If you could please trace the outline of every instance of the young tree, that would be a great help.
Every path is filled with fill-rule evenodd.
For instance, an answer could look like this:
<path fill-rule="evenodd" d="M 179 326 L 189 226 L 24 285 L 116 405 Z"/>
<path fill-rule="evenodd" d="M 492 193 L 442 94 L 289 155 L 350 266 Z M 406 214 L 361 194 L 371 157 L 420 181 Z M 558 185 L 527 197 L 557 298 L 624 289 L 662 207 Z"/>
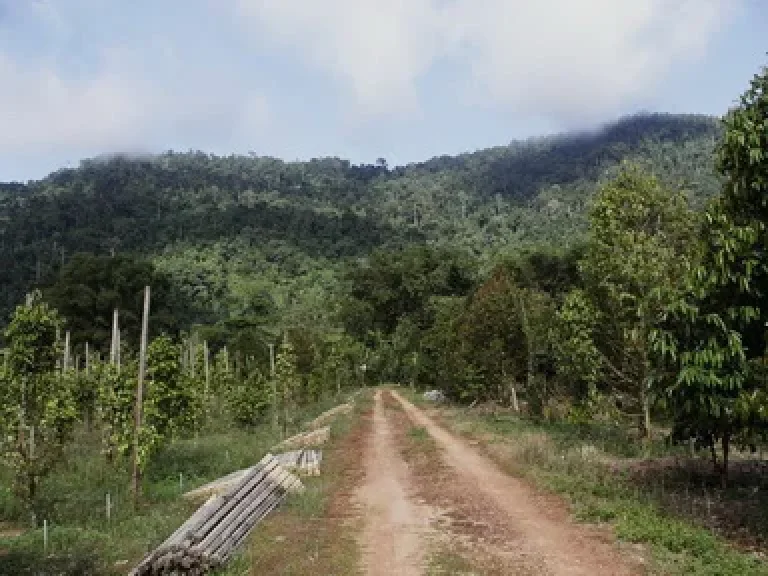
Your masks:
<path fill-rule="evenodd" d="M 525 381 L 528 362 L 527 340 L 523 322 L 523 294 L 505 267 L 501 266 L 494 270 L 489 279 L 477 290 L 464 313 L 458 328 L 458 333 L 466 362 L 475 369 L 470 372 L 480 374 L 484 389 L 475 391 L 481 397 L 511 402 L 516 395 L 515 383 Z"/>
<path fill-rule="evenodd" d="M 203 397 L 204 375 L 199 368 L 194 376 L 183 373 L 181 363 L 181 347 L 165 335 L 153 340 L 149 345 L 147 362 L 149 379 L 147 384 L 146 403 L 151 408 L 147 408 L 146 425 L 153 428 L 161 440 L 176 438 L 195 429 L 202 419 L 203 409 Z"/>
<path fill-rule="evenodd" d="M 0 393 L 3 403 L 3 417 L 0 421 L 0 445 L 4 458 L 16 472 L 16 493 L 35 510 L 38 480 L 52 469 L 60 456 L 61 450 L 69 439 L 78 412 L 71 390 L 56 369 L 56 361 L 59 355 L 57 336 L 62 323 L 58 313 L 42 300 L 39 293 L 35 293 L 26 305 L 18 306 L 5 333 L 9 353 L 8 369 L 0 383 L 4 389 Z"/>
<path fill-rule="evenodd" d="M 723 462 L 720 468 L 723 485 L 727 480 L 729 449 L 734 438 L 748 444 L 766 431 L 768 403 L 765 366 L 768 281 L 768 107 L 768 68 L 763 68 L 762 73 L 755 76 L 740 103 L 724 117 L 725 136 L 719 147 L 717 165 L 725 180 L 724 192 L 708 209 L 702 233 L 703 246 L 701 263 L 690 270 L 686 292 L 671 305 L 666 321 L 654 334 L 654 347 L 666 371 L 661 372 L 658 385 L 674 417 L 677 437 L 694 437 L 710 447 L 716 464 L 715 446 L 718 441 L 722 444 Z"/>
<path fill-rule="evenodd" d="M 232 418 L 237 425 L 246 428 L 254 427 L 265 420 L 268 416 L 272 406 L 270 384 L 260 371 L 254 369 L 246 378 L 233 382 L 227 393 L 227 405 Z"/>
<path fill-rule="evenodd" d="M 133 437 L 136 379 L 136 363 L 131 359 L 124 358 L 120 369 L 116 365 L 97 362 L 91 368 L 92 377 L 97 381 L 95 402 L 97 415 L 103 426 L 103 450 L 108 461 L 113 462 L 116 457 L 125 455 L 131 448 Z"/>
<path fill-rule="evenodd" d="M 586 288 L 595 308 L 601 312 L 602 322 L 595 327 L 596 348 L 601 354 L 601 364 L 611 378 L 616 390 L 627 393 L 637 401 L 642 410 L 645 434 L 649 436 L 651 431 L 650 390 L 651 363 L 648 352 L 651 331 L 681 288 L 686 263 L 692 256 L 693 219 L 684 195 L 667 190 L 653 177 L 628 164 L 617 177 L 599 190 L 590 217 L 589 241 L 585 255 L 580 264 Z"/>
<path fill-rule="evenodd" d="M 298 360 L 291 341 L 286 334 L 275 362 L 275 375 L 281 415 L 283 436 L 287 435 L 288 428 L 296 416 L 296 410 L 297 398 L 301 383 L 297 368 Z"/>
<path fill-rule="evenodd" d="M 590 403 L 596 398 L 601 377 L 601 352 L 597 349 L 595 334 L 602 320 L 600 313 L 584 291 L 579 289 L 569 292 L 557 312 L 557 319 L 550 332 L 550 339 L 553 344 L 557 372 L 561 380 L 567 382 L 568 391 L 577 401 Z"/>

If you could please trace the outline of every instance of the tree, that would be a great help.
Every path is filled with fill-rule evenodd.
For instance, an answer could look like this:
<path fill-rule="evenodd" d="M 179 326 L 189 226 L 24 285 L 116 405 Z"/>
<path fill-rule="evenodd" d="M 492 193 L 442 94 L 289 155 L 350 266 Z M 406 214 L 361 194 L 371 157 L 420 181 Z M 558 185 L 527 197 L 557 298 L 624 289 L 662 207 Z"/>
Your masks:
<path fill-rule="evenodd" d="M 113 462 L 117 456 L 123 456 L 129 452 L 132 446 L 133 438 L 136 380 L 136 364 L 134 360 L 124 357 L 120 369 L 115 365 L 98 362 L 91 367 L 92 376 L 97 382 L 97 389 L 95 402 L 97 415 L 103 426 L 103 441 L 104 453 L 108 461 Z"/>
<path fill-rule="evenodd" d="M 268 381 L 260 371 L 254 370 L 244 378 L 233 382 L 227 393 L 227 405 L 232 418 L 237 425 L 246 428 L 251 428 L 261 423 L 267 417 L 272 406 L 270 386 Z"/>
<path fill-rule="evenodd" d="M 132 256 L 120 255 L 113 257 L 76 254 L 59 272 L 52 284 L 44 290 L 46 299 L 66 318 L 68 327 L 72 333 L 73 344 L 95 344 L 105 350 L 110 337 L 113 310 L 117 308 L 120 312 L 122 339 L 126 341 L 139 341 L 144 286 L 149 285 L 153 286 L 153 330 L 158 333 L 175 333 L 189 317 L 191 306 L 189 300 L 181 297 L 168 276 L 157 271 L 152 263 Z"/>
<path fill-rule="evenodd" d="M 198 368 L 193 375 L 184 374 L 181 365 L 181 347 L 165 335 L 151 341 L 147 352 L 148 380 L 145 406 L 150 406 L 147 410 L 146 424 L 154 429 L 160 440 L 176 438 L 194 430 L 201 423 L 203 411 L 203 389 L 205 376 L 202 369 Z"/>
<path fill-rule="evenodd" d="M 301 383 L 297 368 L 298 360 L 291 341 L 286 334 L 283 339 L 282 345 L 277 355 L 275 363 L 275 376 L 279 398 L 280 413 L 282 420 L 282 428 L 283 436 L 287 435 L 289 424 L 293 425 L 293 420 L 296 416 L 297 398 Z"/>
<path fill-rule="evenodd" d="M 474 391 L 476 396 L 512 402 L 516 395 L 516 384 L 525 381 L 528 363 L 527 341 L 523 319 L 524 309 L 521 305 L 525 297 L 504 266 L 496 268 L 490 277 L 473 295 L 458 327 L 458 334 L 466 362 L 473 368 L 472 372 L 481 378 L 482 388 Z"/>
<path fill-rule="evenodd" d="M 651 436 L 651 416 L 649 339 L 653 328 L 682 287 L 685 265 L 692 257 L 693 219 L 684 195 L 666 190 L 655 177 L 646 174 L 636 167 L 627 164 L 617 177 L 598 191 L 590 216 L 590 227 L 586 253 L 580 264 L 586 288 L 595 308 L 600 311 L 602 322 L 595 326 L 596 349 L 600 351 L 601 364 L 611 378 L 615 389 L 635 399 L 642 410 L 645 435 Z"/>
<path fill-rule="evenodd" d="M 38 479 L 50 472 L 58 460 L 62 449 L 69 439 L 77 416 L 77 408 L 68 382 L 57 369 L 56 362 L 60 352 L 57 338 L 62 322 L 56 310 L 43 301 L 37 291 L 26 305 L 18 306 L 5 333 L 8 344 L 8 370 L 0 381 L 4 389 L 0 393 L 3 403 L 3 417 L 0 421 L 0 444 L 4 458 L 16 472 L 16 493 L 36 511 Z"/>
<path fill-rule="evenodd" d="M 702 231 L 702 259 L 698 266 L 691 267 L 685 291 L 670 307 L 665 321 L 654 334 L 654 348 L 660 359 L 658 386 L 674 418 L 676 438 L 693 437 L 712 449 L 713 461 L 717 464 L 716 442 L 721 442 L 723 459 L 720 469 L 723 485 L 727 482 L 729 451 L 733 439 L 747 445 L 765 433 L 768 422 L 768 391 L 766 387 L 766 323 L 768 319 L 768 251 L 768 68 L 763 68 L 762 73 L 755 76 L 737 106 L 724 117 L 725 136 L 718 149 L 717 168 L 726 179 L 722 194 L 708 208 Z"/>
<path fill-rule="evenodd" d="M 569 292 L 557 312 L 557 320 L 551 330 L 550 337 L 553 344 L 558 375 L 562 381 L 567 382 L 570 394 L 580 402 L 592 403 L 598 393 L 598 385 L 601 379 L 601 352 L 597 349 L 595 334 L 602 319 L 599 311 L 585 292 L 577 289 Z"/>

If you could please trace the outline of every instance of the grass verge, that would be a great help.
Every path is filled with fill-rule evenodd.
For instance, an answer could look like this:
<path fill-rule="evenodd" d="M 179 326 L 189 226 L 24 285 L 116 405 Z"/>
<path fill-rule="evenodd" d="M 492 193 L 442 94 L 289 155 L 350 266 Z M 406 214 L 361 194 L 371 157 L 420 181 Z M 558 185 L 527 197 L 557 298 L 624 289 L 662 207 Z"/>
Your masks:
<path fill-rule="evenodd" d="M 293 498 L 261 524 L 254 534 L 243 556 L 249 560 L 239 568 L 234 566 L 227 571 L 227 576 L 245 576 L 249 574 L 278 574 L 285 575 L 332 574 L 336 576 L 352 576 L 360 573 L 360 556 L 355 536 L 359 528 L 360 520 L 354 512 L 351 494 L 363 478 L 363 443 L 367 437 L 371 422 L 372 407 L 370 393 L 358 395 L 353 413 L 339 418 L 333 423 L 331 440 L 324 448 L 322 471 L 321 476 L 304 480 L 306 491 L 302 496 Z"/>
<path fill-rule="evenodd" d="M 247 431 L 230 428 L 204 432 L 199 437 L 182 440 L 167 446 L 153 460 L 144 477 L 142 506 L 134 511 L 130 491 L 130 472 L 127 465 L 112 466 L 99 453 L 100 446 L 97 434 L 79 431 L 77 439 L 69 446 L 61 463 L 40 485 L 41 508 L 48 523 L 48 547 L 44 549 L 43 528 L 30 528 L 24 509 L 14 499 L 8 487 L 11 482 L 9 471 L 0 467 L 0 517 L 6 523 L 0 531 L 0 574 L 47 576 L 65 576 L 74 575 L 108 576 L 127 573 L 145 554 L 161 542 L 195 510 L 197 505 L 179 497 L 182 493 L 236 470 L 252 465 L 271 449 L 278 439 L 269 425 Z M 330 399 L 307 408 L 300 415 L 300 421 L 308 421 L 339 401 Z M 106 514 L 107 493 L 111 503 L 109 521 Z M 242 559 L 232 563 L 233 569 L 243 565 Z"/>
<path fill-rule="evenodd" d="M 760 550 L 744 550 L 744 542 L 753 543 L 758 534 L 747 534 L 742 538 L 729 539 L 740 523 L 744 532 L 757 531 L 751 518 L 747 524 L 741 516 L 719 522 L 713 527 L 704 524 L 702 517 L 712 518 L 714 510 L 727 507 L 729 501 L 739 503 L 744 494 L 743 486 L 734 486 L 728 492 L 712 495 L 717 478 L 703 478 L 689 474 L 681 474 L 674 462 L 682 462 L 674 455 L 650 460 L 637 458 L 635 450 L 619 431 L 564 424 L 551 426 L 537 425 L 507 413 L 491 414 L 445 406 L 436 409 L 433 405 L 430 411 L 452 430 L 473 440 L 505 470 L 566 497 L 576 518 L 581 521 L 612 526 L 620 542 L 641 545 L 649 556 L 648 570 L 650 574 L 701 576 L 767 576 L 768 568 Z M 752 512 L 764 518 L 766 507 L 759 508 Z M 418 403 L 425 406 L 421 399 L 410 395 Z"/>

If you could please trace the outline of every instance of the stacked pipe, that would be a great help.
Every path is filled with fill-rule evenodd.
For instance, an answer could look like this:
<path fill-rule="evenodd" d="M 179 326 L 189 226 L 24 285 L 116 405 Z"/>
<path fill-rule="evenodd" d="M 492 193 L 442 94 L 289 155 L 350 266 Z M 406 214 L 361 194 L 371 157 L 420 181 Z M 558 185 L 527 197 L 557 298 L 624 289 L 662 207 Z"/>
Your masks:
<path fill-rule="evenodd" d="M 308 476 L 320 476 L 320 471 L 319 467 L 322 460 L 322 451 L 309 449 L 301 449 L 275 455 L 281 465 L 288 470 L 295 470 L 300 474 Z"/>
<path fill-rule="evenodd" d="M 330 425 L 325 427 L 307 432 L 298 434 L 283 441 L 273 448 L 275 450 L 293 450 L 302 448 L 306 448 L 323 444 L 330 439 Z"/>
<path fill-rule="evenodd" d="M 299 479 L 282 467 L 274 456 L 269 454 L 255 466 L 227 494 L 212 497 L 161 545 L 150 554 L 131 572 L 129 576 L 154 576 L 182 574 L 193 576 L 200 576 L 225 564 L 244 541 L 254 526 L 279 505 L 288 493 L 303 491 L 303 487 Z"/>

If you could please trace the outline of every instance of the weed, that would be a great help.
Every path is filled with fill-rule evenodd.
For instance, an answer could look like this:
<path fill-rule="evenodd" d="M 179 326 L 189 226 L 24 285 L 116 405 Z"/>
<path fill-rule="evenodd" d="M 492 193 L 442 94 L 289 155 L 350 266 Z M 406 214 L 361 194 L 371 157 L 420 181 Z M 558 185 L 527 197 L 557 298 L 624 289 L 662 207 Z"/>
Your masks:
<path fill-rule="evenodd" d="M 676 478 L 667 471 L 650 484 L 650 475 L 639 476 L 631 470 L 637 462 L 650 462 L 639 458 L 642 449 L 620 430 L 611 430 L 607 427 L 564 424 L 535 424 L 513 415 L 477 415 L 456 410 L 444 409 L 443 414 L 450 424 L 464 433 L 483 440 L 489 454 L 511 473 L 525 476 L 553 491 L 565 495 L 571 503 L 576 518 L 582 521 L 612 524 L 619 539 L 626 542 L 644 544 L 651 550 L 656 573 L 698 576 L 768 576 L 768 565 L 752 555 L 736 549 L 695 518 L 681 512 L 679 502 L 688 510 L 692 508 L 690 496 L 697 484 L 690 484 L 690 475 Z M 674 448 L 667 448 L 668 458 L 677 454 Z M 664 447 L 656 445 L 654 451 L 662 455 Z M 703 501 L 695 505 L 704 509 Z M 756 514 L 765 516 L 759 509 Z"/>
<path fill-rule="evenodd" d="M 446 549 L 441 549 L 432 555 L 429 562 L 427 573 L 431 576 L 440 576 L 444 575 L 459 576 L 470 576 L 476 574 L 471 563 L 463 556 L 454 551 Z"/>
<path fill-rule="evenodd" d="M 408 437 L 412 440 L 418 442 L 428 442 L 431 438 L 428 432 L 425 427 L 414 426 L 409 429 L 408 433 Z"/>
<path fill-rule="evenodd" d="M 251 466 L 273 447 L 278 438 L 268 423 L 247 431 L 211 422 L 203 436 L 176 441 L 165 447 L 151 462 L 144 476 L 142 504 L 138 510 L 134 509 L 130 490 L 130 471 L 126 461 L 110 465 L 100 453 L 99 433 L 79 430 L 76 440 L 67 449 L 59 467 L 39 483 L 40 508 L 50 527 L 48 554 L 44 554 L 41 528 L 29 529 L 31 522 L 28 512 L 13 496 L 9 488 L 12 480 L 9 470 L 0 466 L 0 517 L 27 529 L 20 536 L 0 535 L 0 574 L 102 575 L 123 574 L 178 527 L 197 506 L 179 497 L 182 493 L 236 470 Z M 305 496 L 290 504 L 305 517 L 315 514 L 322 504 L 310 488 Z M 299 416 L 300 421 L 310 420 L 336 403 L 334 399 L 327 399 L 304 410 Z M 350 419 L 342 417 L 332 424 L 333 435 L 342 434 L 350 427 Z M 223 573 L 229 576 L 241 575 L 235 563 Z M 109 493 L 111 506 L 109 521 L 106 514 L 106 497 Z M 368 401 L 365 395 L 359 395 L 358 401 Z"/>

